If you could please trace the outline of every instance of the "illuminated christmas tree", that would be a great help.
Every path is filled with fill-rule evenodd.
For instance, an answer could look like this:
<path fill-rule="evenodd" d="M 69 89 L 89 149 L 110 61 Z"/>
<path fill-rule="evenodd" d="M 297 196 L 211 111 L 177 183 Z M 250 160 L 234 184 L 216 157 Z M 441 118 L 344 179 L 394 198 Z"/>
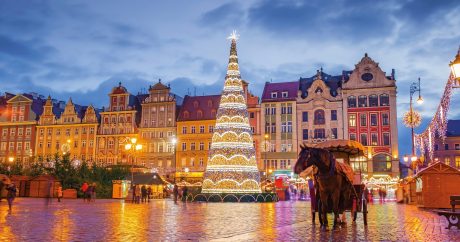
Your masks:
<path fill-rule="evenodd" d="M 236 193 L 240 194 L 261 193 L 260 184 L 260 176 L 257 166 L 251 128 L 250 129 L 247 107 L 241 78 L 239 70 L 236 46 L 237 35 L 234 31 L 229 38 L 231 41 L 231 46 L 227 73 L 219 107 L 217 113 L 215 127 L 208 159 L 207 166 L 202 187 L 202 193 Z"/>

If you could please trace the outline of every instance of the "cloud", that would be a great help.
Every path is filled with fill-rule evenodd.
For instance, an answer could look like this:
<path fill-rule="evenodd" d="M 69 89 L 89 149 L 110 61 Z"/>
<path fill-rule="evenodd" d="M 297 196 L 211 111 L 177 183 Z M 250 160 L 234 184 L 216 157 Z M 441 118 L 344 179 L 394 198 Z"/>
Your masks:
<path fill-rule="evenodd" d="M 245 13 L 240 5 L 233 2 L 229 2 L 231 3 L 224 4 L 213 9 L 205 13 L 200 17 L 199 22 L 202 26 L 208 27 L 212 26 L 213 27 L 231 27 L 235 28 L 243 24 L 245 19 Z"/>

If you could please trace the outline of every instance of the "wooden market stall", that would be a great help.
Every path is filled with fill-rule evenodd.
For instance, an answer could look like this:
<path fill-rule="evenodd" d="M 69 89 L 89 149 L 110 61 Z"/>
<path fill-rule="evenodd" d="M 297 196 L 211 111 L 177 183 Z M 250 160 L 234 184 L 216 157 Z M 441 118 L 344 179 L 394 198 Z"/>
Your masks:
<path fill-rule="evenodd" d="M 151 187 L 152 191 L 152 198 L 164 198 L 166 194 L 164 194 L 164 189 L 168 182 L 163 179 L 158 173 L 135 173 L 133 176 L 133 184 L 141 186 L 145 185 L 147 187 Z M 112 196 L 114 198 L 124 198 L 131 199 L 131 194 L 130 190 L 131 186 L 130 176 L 123 180 L 116 180 L 112 181 L 113 185 Z"/>
<path fill-rule="evenodd" d="M 33 178 L 29 180 L 29 194 L 27 194 L 31 197 L 47 197 L 51 194 L 51 197 L 55 197 L 58 186 L 60 186 L 60 182 L 54 177 L 50 175 L 42 175 Z"/>
<path fill-rule="evenodd" d="M 442 162 L 437 162 L 422 170 L 414 177 L 413 182 L 415 183 L 416 191 L 416 202 L 417 206 L 428 208 L 450 208 L 450 195 L 460 195 L 460 171 Z"/>

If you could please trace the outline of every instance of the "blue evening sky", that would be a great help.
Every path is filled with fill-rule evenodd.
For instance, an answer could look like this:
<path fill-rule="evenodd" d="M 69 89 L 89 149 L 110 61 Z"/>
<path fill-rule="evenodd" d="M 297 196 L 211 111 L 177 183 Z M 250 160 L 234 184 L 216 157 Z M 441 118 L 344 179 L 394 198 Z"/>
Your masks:
<path fill-rule="evenodd" d="M 409 84 L 420 76 L 425 104 L 416 108 L 423 113 L 424 125 L 430 120 L 437 106 L 449 73 L 448 63 L 453 59 L 460 43 L 460 2 L 455 0 L 439 1 L 435 0 L 349 1 L 342 0 L 226 1 L 146 1 L 102 1 L 62 1 L 0 0 L 0 92 L 36 92 L 64 100 L 71 96 L 75 103 L 86 105 L 91 103 L 100 107 L 108 104 L 107 92 L 120 81 L 133 93 L 144 92 L 146 88 L 160 78 L 171 85 L 174 92 L 184 96 L 188 91 L 198 95 L 220 93 L 228 60 L 229 42 L 225 39 L 234 28 L 241 36 L 238 46 L 240 65 L 243 79 L 248 80 L 253 93 L 260 94 L 265 82 L 295 81 L 301 76 L 313 76 L 321 66 L 327 74 L 338 74 L 343 70 L 352 70 L 366 51 L 389 74 L 393 67 L 396 71 L 398 90 L 398 113 L 400 117 L 408 106 Z M 410 153 L 410 131 L 399 123 L 400 154 Z M 455 97 L 451 109 L 450 118 L 460 117 L 459 98 Z"/>

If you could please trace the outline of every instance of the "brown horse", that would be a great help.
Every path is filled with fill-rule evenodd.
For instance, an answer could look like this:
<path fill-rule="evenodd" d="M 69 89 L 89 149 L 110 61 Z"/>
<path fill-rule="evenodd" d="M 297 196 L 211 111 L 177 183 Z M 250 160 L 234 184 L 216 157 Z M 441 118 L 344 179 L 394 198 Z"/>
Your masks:
<path fill-rule="evenodd" d="M 335 166 L 336 162 L 332 154 L 328 151 L 323 149 L 306 147 L 307 146 L 301 146 L 301 151 L 297 162 L 294 167 L 294 171 L 297 175 L 311 166 L 316 166 L 318 171 L 315 175 L 315 180 L 318 184 L 320 199 L 322 206 L 321 205 L 320 221 L 322 221 L 321 225 L 325 230 L 327 227 L 327 212 L 331 207 L 334 214 L 334 228 L 337 227 L 339 220 L 339 214 L 342 213 L 349 204 L 351 192 L 351 184 L 343 174 L 338 173 Z"/>

